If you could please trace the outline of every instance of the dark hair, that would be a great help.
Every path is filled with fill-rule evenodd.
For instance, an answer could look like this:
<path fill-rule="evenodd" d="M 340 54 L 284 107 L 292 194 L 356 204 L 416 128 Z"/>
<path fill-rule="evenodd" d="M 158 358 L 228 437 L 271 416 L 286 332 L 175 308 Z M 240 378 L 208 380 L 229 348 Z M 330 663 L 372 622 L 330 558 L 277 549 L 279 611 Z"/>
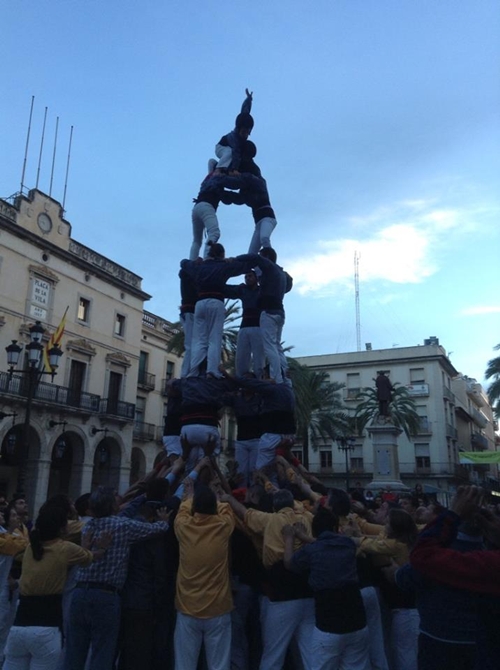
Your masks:
<path fill-rule="evenodd" d="M 273 248 L 269 247 L 263 247 L 259 252 L 261 256 L 270 260 L 274 263 L 278 262 L 277 261 L 277 254 L 275 250 Z"/>
<path fill-rule="evenodd" d="M 115 511 L 116 502 L 115 497 L 115 491 L 113 487 L 99 486 L 92 492 L 89 499 L 89 508 L 92 515 L 96 518 L 100 518 L 113 515 Z"/>
<path fill-rule="evenodd" d="M 236 129 L 245 128 L 252 130 L 254 125 L 254 120 L 250 113 L 246 112 L 242 112 L 237 115 L 235 121 L 235 125 Z"/>
<path fill-rule="evenodd" d="M 256 156 L 257 150 L 256 145 L 250 140 L 246 140 L 243 146 L 242 153 L 242 159 L 252 159 Z"/>
<path fill-rule="evenodd" d="M 351 506 L 349 496 L 346 492 L 341 489 L 333 488 L 330 492 L 329 501 L 329 505 L 334 513 L 339 517 L 344 517 L 348 515 L 351 510 Z"/>
<path fill-rule="evenodd" d="M 293 508 L 294 500 L 292 492 L 285 489 L 281 489 L 273 494 L 273 508 L 275 512 L 276 512 L 286 507 L 290 507 Z"/>
<path fill-rule="evenodd" d="M 314 537 L 318 537 L 322 533 L 326 531 L 334 532 L 338 532 L 339 519 L 336 514 L 335 514 L 330 510 L 320 507 L 314 516 L 312 522 L 312 532 Z"/>
<path fill-rule="evenodd" d="M 59 507 L 53 506 L 43 506 L 35 522 L 35 526 L 30 535 L 30 543 L 34 559 L 38 561 L 42 559 L 44 552 L 43 543 L 58 538 L 67 524 L 67 517 L 63 510 Z"/>
<path fill-rule="evenodd" d="M 208 249 L 208 257 L 213 258 L 225 258 L 225 250 L 222 244 L 209 240 L 207 243 Z"/>
<path fill-rule="evenodd" d="M 406 511 L 399 509 L 390 509 L 388 517 L 389 526 L 388 537 L 398 540 L 411 548 L 415 544 L 418 533 L 417 527 L 414 520 Z"/>
<path fill-rule="evenodd" d="M 17 500 L 22 500 L 26 502 L 26 494 L 21 492 L 18 492 L 14 494 L 12 498 L 12 503 L 19 501 Z"/>
<path fill-rule="evenodd" d="M 89 505 L 90 493 L 85 493 L 76 499 L 74 503 L 75 508 L 77 512 L 80 517 L 86 516 L 89 510 Z"/>
<path fill-rule="evenodd" d="M 165 479 L 152 479 L 148 484 L 146 488 L 146 499 L 149 501 L 153 500 L 156 501 L 165 501 L 165 500 L 169 494 L 170 486 L 169 482 Z"/>
<path fill-rule="evenodd" d="M 208 486 L 200 485 L 196 490 L 193 497 L 193 513 L 208 514 L 214 515 L 217 514 L 217 499 L 215 494 Z"/>
<path fill-rule="evenodd" d="M 72 510 L 72 506 L 71 502 L 69 498 L 66 494 L 56 494 L 47 500 L 41 507 L 40 512 L 47 507 L 56 507 L 62 510 L 65 514 L 67 519 L 70 517 Z"/>
<path fill-rule="evenodd" d="M 4 517 L 4 527 L 7 528 L 9 524 L 10 520 L 10 516 L 13 509 L 17 514 L 17 512 L 13 503 L 10 503 L 5 509 L 3 513 Z"/>

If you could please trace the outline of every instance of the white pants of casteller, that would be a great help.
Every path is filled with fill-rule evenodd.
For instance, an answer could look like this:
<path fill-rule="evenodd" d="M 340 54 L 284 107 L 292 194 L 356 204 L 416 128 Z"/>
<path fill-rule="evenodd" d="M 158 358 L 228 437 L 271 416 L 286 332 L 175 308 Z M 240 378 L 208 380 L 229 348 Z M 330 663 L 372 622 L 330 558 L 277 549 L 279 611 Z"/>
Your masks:
<path fill-rule="evenodd" d="M 313 599 L 300 599 L 282 602 L 273 602 L 264 596 L 261 601 L 261 616 L 263 651 L 259 670 L 282 670 L 287 649 L 293 637 L 296 637 L 302 659 L 304 670 L 312 670 L 313 666 L 312 645 L 311 645 L 315 619 Z"/>
<path fill-rule="evenodd" d="M 418 664 L 418 638 L 420 621 L 417 609 L 393 609 L 391 612 L 391 626 L 390 643 L 394 670 L 417 670 Z"/>
<path fill-rule="evenodd" d="M 258 253 L 262 247 L 271 247 L 270 237 L 277 224 L 276 219 L 271 217 L 264 217 L 255 224 L 255 228 L 249 248 L 248 253 Z"/>
<path fill-rule="evenodd" d="M 180 439 L 185 438 L 191 447 L 188 460 L 186 464 L 186 473 L 189 473 L 205 455 L 205 448 L 210 437 L 215 440 L 215 445 L 214 455 L 219 456 L 221 449 L 221 442 L 218 427 L 201 424 L 191 424 L 182 427 Z"/>
<path fill-rule="evenodd" d="M 277 448 L 281 442 L 283 437 L 281 434 L 269 433 L 263 433 L 259 441 L 257 460 L 255 466 L 258 470 L 274 463 L 276 455 Z"/>
<path fill-rule="evenodd" d="M 379 602 L 376 589 L 370 586 L 361 589 L 361 593 L 365 609 L 369 636 L 369 653 L 372 670 L 389 670 L 384 644 L 384 638 L 381 613 Z"/>
<path fill-rule="evenodd" d="M 231 636 L 231 613 L 207 619 L 194 618 L 178 611 L 174 636 L 175 670 L 196 670 L 202 642 L 204 643 L 205 653 L 208 670 L 229 670 L 230 666 Z"/>
<path fill-rule="evenodd" d="M 27 627 L 13 626 L 8 637 L 5 651 L 6 659 L 3 666 L 3 670 L 52 670 L 56 667 L 62 651 L 62 637 L 59 628 L 55 627 L 25 626 Z"/>
<path fill-rule="evenodd" d="M 315 627 L 312 638 L 312 670 L 371 670 L 369 655 L 368 629 L 366 628 L 351 633 L 339 634 L 324 632 Z"/>
<path fill-rule="evenodd" d="M 216 155 L 219 159 L 216 167 L 220 169 L 221 168 L 228 168 L 232 161 L 232 148 L 228 146 L 220 145 L 222 144 L 216 144 L 215 151 Z"/>
<path fill-rule="evenodd" d="M 219 370 L 220 363 L 225 309 L 223 301 L 212 298 L 208 298 L 197 301 L 195 308 L 192 341 L 191 364 L 188 376 L 199 376 L 199 367 L 205 358 L 207 358 L 207 372 L 217 377 L 221 377 Z"/>
<path fill-rule="evenodd" d="M 261 330 L 259 326 L 249 327 L 240 328 L 237 337 L 237 344 L 235 360 L 236 375 L 241 376 L 252 370 L 258 379 L 262 379 L 264 363 L 264 349 Z"/>
<path fill-rule="evenodd" d="M 210 204 L 206 202 L 199 202 L 193 207 L 192 214 L 193 240 L 189 256 L 190 260 L 195 260 L 198 258 L 202 242 L 204 230 L 207 236 L 207 241 L 217 242 L 220 236 L 220 231 L 215 208 Z M 206 259 L 208 248 L 206 244 L 204 256 Z"/>
<path fill-rule="evenodd" d="M 256 468 L 258 452 L 259 448 L 260 438 L 254 438 L 247 440 L 237 440 L 235 443 L 235 458 L 238 464 L 238 472 L 244 476 L 244 480 L 245 486 L 249 485 L 251 481 L 251 477 L 252 473 Z"/>
<path fill-rule="evenodd" d="M 179 435 L 169 435 L 167 436 L 163 436 L 162 441 L 164 449 L 166 452 L 167 456 L 175 455 L 180 457 L 182 454 L 182 447 Z"/>
<path fill-rule="evenodd" d="M 184 348 L 185 348 L 183 360 L 181 368 L 181 377 L 187 377 L 191 366 L 192 340 L 194 320 L 194 312 L 187 312 L 180 315 L 180 321 L 184 334 Z"/>
<path fill-rule="evenodd" d="M 270 378 L 281 384 L 284 380 L 282 370 L 287 370 L 288 366 L 281 343 L 282 333 L 284 322 L 284 317 L 279 314 L 270 314 L 266 312 L 262 312 L 260 318 L 260 325 L 265 355 L 269 364 L 270 372 Z"/>

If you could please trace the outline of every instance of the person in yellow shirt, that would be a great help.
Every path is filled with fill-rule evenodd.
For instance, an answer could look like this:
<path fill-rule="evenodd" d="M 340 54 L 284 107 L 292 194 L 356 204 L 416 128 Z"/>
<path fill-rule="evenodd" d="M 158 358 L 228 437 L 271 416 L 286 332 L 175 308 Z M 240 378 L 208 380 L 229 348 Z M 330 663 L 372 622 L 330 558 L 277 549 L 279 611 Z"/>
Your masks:
<path fill-rule="evenodd" d="M 208 670 L 229 670 L 231 643 L 231 611 L 233 607 L 229 568 L 229 541 L 235 525 L 235 521 L 230 505 L 218 502 L 212 490 L 202 484 L 193 495 L 193 480 L 185 478 L 185 498 L 181 504 L 175 520 L 174 528 L 179 544 L 179 567 L 177 576 L 176 595 L 177 620 L 174 637 L 175 670 L 196 670 L 202 641 L 204 645 Z"/>

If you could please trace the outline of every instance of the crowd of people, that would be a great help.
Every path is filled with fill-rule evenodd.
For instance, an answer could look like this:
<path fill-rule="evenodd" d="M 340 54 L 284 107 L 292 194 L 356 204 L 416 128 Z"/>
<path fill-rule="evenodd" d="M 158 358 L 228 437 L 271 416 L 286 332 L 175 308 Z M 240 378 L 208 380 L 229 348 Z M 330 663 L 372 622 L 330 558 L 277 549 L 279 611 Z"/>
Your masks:
<path fill-rule="evenodd" d="M 474 487 L 460 489 L 449 509 L 414 492 L 396 494 L 388 490 L 372 499 L 360 485 L 351 492 L 326 488 L 291 455 L 289 444 L 282 444 L 272 465 L 254 471 L 250 485 L 243 485 L 237 465 L 231 462 L 223 475 L 213 454 L 214 440 L 205 445 L 206 455 L 187 473 L 193 447 L 183 438 L 181 455 L 164 458 L 155 469 L 121 496 L 115 490 L 101 486 L 73 502 L 61 494 L 46 501 L 33 524 L 28 520 L 26 499 L 20 497 L 3 506 L 0 538 L 1 572 L 0 640 L 5 669 L 84 670 L 194 669 L 223 670 L 310 670 L 351 669 L 362 670 L 489 670 L 497 667 L 500 651 L 497 629 L 500 613 L 500 517 L 497 507 L 484 504 L 482 492 Z"/>
<path fill-rule="evenodd" d="M 328 489 L 292 455 L 295 431 L 295 396 L 281 343 L 285 316 L 283 300 L 293 280 L 278 264 L 270 239 L 276 223 L 266 184 L 255 161 L 256 147 L 250 142 L 252 94 L 248 91 L 233 131 L 221 138 L 193 208 L 193 240 L 189 257 L 181 262 L 181 320 L 186 348 L 180 378 L 169 382 L 163 458 L 154 470 L 123 493 L 102 485 L 72 501 L 63 493 L 47 500 L 30 524 L 26 499 L 21 494 L 9 502 L 0 500 L 0 651 L 4 670 L 277 670 L 486 670 L 499 667 L 500 649 L 496 628 L 500 615 L 500 516 L 487 506 L 475 486 L 460 490 L 448 511 L 420 489 L 402 495 L 390 490 L 371 492 L 357 483 L 354 490 Z M 226 259 L 216 212 L 220 203 L 250 206 L 255 224 L 248 253 Z M 241 299 L 243 311 L 233 376 L 221 365 L 225 298 Z M 220 441 L 219 422 L 222 408 L 232 410 L 237 422 L 235 455 L 223 475 L 219 466 Z M 229 278 L 244 274 L 244 284 L 227 285 Z M 207 237 L 203 258 L 199 258 L 204 232 Z"/>

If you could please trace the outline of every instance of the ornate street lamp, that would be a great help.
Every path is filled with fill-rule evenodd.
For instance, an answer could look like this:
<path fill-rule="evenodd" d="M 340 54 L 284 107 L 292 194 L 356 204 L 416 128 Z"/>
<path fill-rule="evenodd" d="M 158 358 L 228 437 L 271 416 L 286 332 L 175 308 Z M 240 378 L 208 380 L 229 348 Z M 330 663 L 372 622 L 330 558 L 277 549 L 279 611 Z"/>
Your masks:
<path fill-rule="evenodd" d="M 31 407 L 35 389 L 41 375 L 49 374 L 53 380 L 59 366 L 62 350 L 56 344 L 47 352 L 51 369 L 46 371 L 39 369 L 43 353 L 43 337 L 46 332 L 39 320 L 29 328 L 30 341 L 25 347 L 28 357 L 28 366 L 26 370 L 16 370 L 23 349 L 14 339 L 6 348 L 10 379 L 14 373 L 27 376 L 28 383 L 26 397 L 26 409 L 23 427 L 22 449 L 20 459 L 17 489 L 18 493 L 24 493 L 27 462 L 29 450 L 29 442 Z"/>
<path fill-rule="evenodd" d="M 336 436 L 336 440 L 338 448 L 345 453 L 346 479 L 346 490 L 349 494 L 350 485 L 349 470 L 350 470 L 349 463 L 349 453 L 355 449 L 356 443 L 356 438 L 353 436 L 344 437 L 346 436 Z"/>

